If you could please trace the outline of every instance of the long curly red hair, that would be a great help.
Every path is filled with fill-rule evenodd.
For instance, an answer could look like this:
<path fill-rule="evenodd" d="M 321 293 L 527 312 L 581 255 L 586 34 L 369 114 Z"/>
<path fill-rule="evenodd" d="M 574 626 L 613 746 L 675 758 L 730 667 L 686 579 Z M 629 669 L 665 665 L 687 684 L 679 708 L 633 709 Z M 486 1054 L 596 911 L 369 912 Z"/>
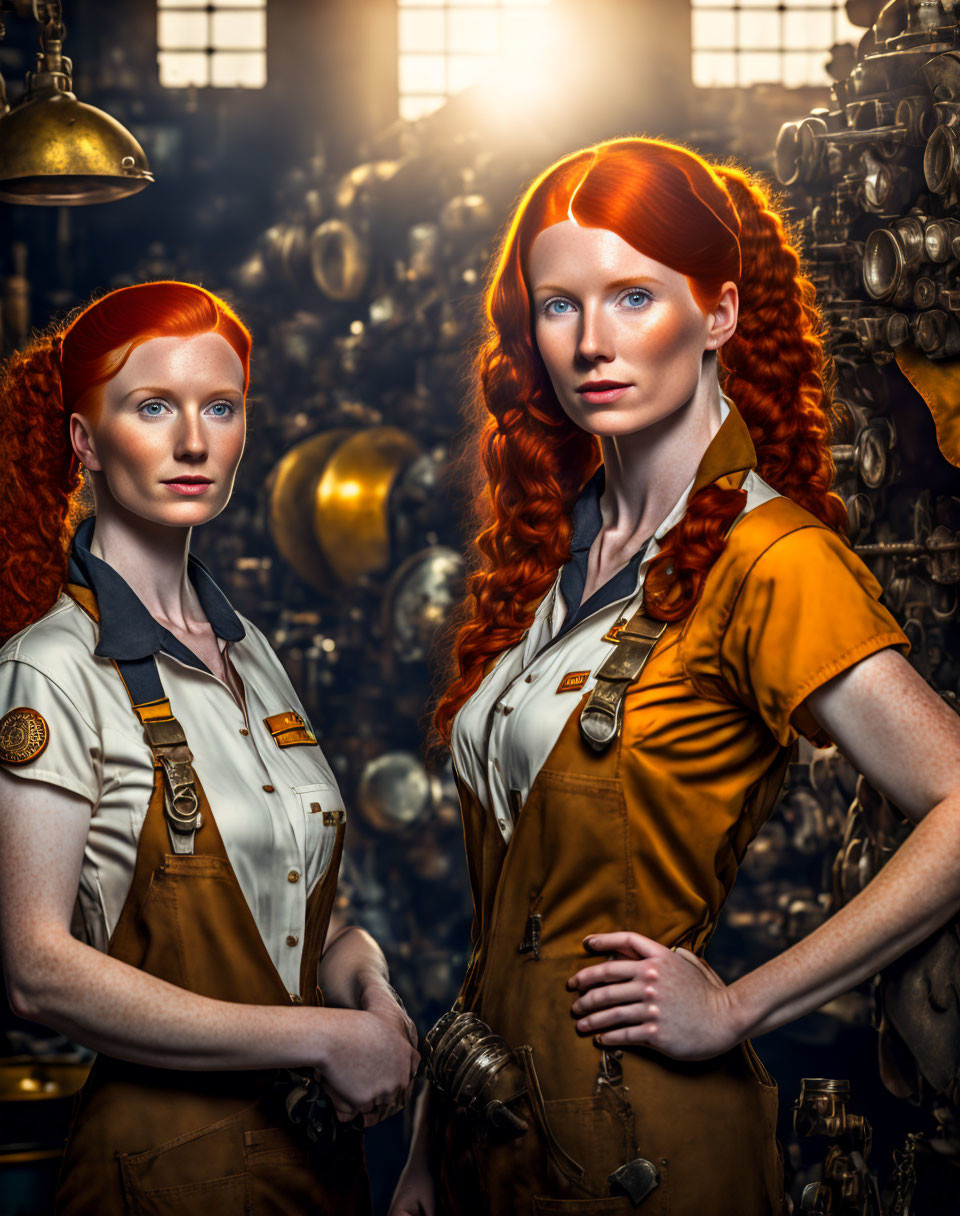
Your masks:
<path fill-rule="evenodd" d="M 801 272 L 798 255 L 764 187 L 739 168 L 710 164 L 686 148 L 659 140 L 628 138 L 607 141 L 565 157 L 542 173 L 527 190 L 507 227 L 484 296 L 485 331 L 475 359 L 474 437 L 468 454 L 485 477 L 475 490 L 476 531 L 466 598 L 457 619 L 452 676 L 434 712 L 434 727 L 446 741 L 456 712 L 479 685 L 489 661 L 519 640 L 570 551 L 572 505 L 600 460 L 599 442 L 568 419 L 558 402 L 534 339 L 527 266 L 532 242 L 543 229 L 572 216 L 579 225 L 610 229 L 640 252 L 687 276 L 696 303 L 706 312 L 716 305 L 724 281 L 739 287 L 740 309 L 737 331 L 718 353 L 720 383 L 747 423 L 757 452 L 757 474 L 843 536 L 847 528 L 843 501 L 830 491 L 834 470 L 829 444 L 831 399 L 814 286 Z M 710 485 L 693 495 L 681 520 L 664 538 L 645 578 L 645 611 L 662 620 L 681 620 L 695 605 L 707 574 L 724 547 L 726 532 L 745 502 L 745 492 Z"/>
<path fill-rule="evenodd" d="M 223 335 L 243 364 L 245 390 L 249 379 L 251 336 L 229 305 L 199 286 L 173 281 L 158 281 L 117 289 L 92 302 L 66 326 L 55 325 L 8 359 L 0 371 L 0 582 L 0 640 L 9 637 L 43 615 L 56 600 L 64 585 L 68 546 L 80 510 L 81 470 L 72 450 L 68 430 L 69 417 L 74 412 L 95 417 L 101 400 L 97 390 L 120 370 L 135 347 L 154 337 L 191 337 L 214 330 Z"/>

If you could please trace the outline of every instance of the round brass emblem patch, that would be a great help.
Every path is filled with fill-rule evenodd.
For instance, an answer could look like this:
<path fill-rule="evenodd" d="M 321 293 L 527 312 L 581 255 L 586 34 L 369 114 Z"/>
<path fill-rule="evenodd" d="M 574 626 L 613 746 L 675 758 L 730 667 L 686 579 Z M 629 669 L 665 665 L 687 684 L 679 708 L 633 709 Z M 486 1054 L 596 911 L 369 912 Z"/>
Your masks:
<path fill-rule="evenodd" d="M 7 712 L 0 721 L 0 761 L 10 764 L 21 764 L 31 761 L 41 754 L 47 744 L 49 737 L 47 724 L 41 714 L 29 707 L 17 707 Z"/>

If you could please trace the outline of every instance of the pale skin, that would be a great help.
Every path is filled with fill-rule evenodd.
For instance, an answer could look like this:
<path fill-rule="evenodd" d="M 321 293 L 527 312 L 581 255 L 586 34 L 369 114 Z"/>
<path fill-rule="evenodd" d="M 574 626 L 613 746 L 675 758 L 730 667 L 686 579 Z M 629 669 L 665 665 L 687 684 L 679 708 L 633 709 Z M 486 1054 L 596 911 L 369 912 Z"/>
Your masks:
<path fill-rule="evenodd" d="M 810 693 L 803 703 L 849 760 L 916 825 L 909 838 L 863 891 L 800 942 L 728 986 L 690 951 L 671 949 L 632 930 L 585 936 L 585 951 L 609 957 L 580 969 L 568 980 L 576 1031 L 613 1047 L 645 1045 L 676 1059 L 704 1060 L 812 1011 L 881 970 L 960 911 L 960 720 L 900 653 L 888 647 L 862 660 Z M 706 313 L 699 307 L 684 276 L 640 253 L 612 231 L 580 227 L 568 219 L 542 231 L 533 242 L 528 265 L 536 340 L 560 404 L 573 421 L 600 438 L 606 472 L 601 529 L 590 551 L 584 599 L 620 569 L 661 523 L 691 480 L 710 440 L 720 426 L 716 351 L 735 332 L 738 303 L 735 284 L 724 284 L 716 308 Z M 433 1216 L 436 1198 L 428 1161 L 425 1110 L 428 1095 L 420 1105 L 409 1159 L 394 1196 L 390 1216 Z M 591 381 L 614 381 L 629 386 L 611 401 L 592 401 L 577 390 Z"/>
<path fill-rule="evenodd" d="M 8 996 L 13 1011 L 118 1059 L 167 1068 L 217 1070 L 314 1067 L 342 1120 L 361 1116 L 367 1125 L 389 1115 L 406 1101 L 419 1061 L 416 1030 L 389 988 L 385 959 L 372 937 L 355 927 L 329 933 L 318 976 L 328 1007 L 262 1007 L 211 1000 L 144 973 L 71 937 L 70 927 L 92 807 L 87 800 L 50 784 L 21 780 L 2 770 L 0 786 L 0 936 Z M 245 438 L 243 367 L 228 341 L 214 332 L 187 338 L 154 338 L 141 344 L 103 389 L 93 410 L 69 419 L 74 451 L 93 477 L 98 517 L 91 551 L 114 567 L 135 591 L 150 613 L 195 653 L 243 705 L 243 688 L 204 614 L 186 570 L 191 528 L 215 517 L 228 503 Z M 200 476 L 207 486 L 199 494 L 183 494 L 170 487 Z"/>

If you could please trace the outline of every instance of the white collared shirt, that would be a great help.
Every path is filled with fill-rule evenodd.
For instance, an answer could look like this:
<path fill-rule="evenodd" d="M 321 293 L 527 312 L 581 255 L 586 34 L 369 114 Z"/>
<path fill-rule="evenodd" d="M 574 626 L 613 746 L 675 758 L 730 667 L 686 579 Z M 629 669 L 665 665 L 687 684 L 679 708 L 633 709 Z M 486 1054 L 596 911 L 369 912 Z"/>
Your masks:
<path fill-rule="evenodd" d="M 281 664 L 263 634 L 249 621 L 241 617 L 247 635 L 228 646 L 229 656 L 244 685 L 249 720 L 224 682 L 161 651 L 156 657 L 163 689 L 194 753 L 194 767 L 210 803 L 230 861 L 268 951 L 289 992 L 298 993 L 307 897 L 329 866 L 343 802 L 333 774 L 318 745 L 278 746 L 263 720 L 289 709 L 307 717 Z M 36 759 L 3 769 L 18 778 L 46 782 L 81 795 L 92 806 L 73 927 L 74 935 L 105 951 L 130 887 L 140 834 L 153 788 L 153 757 L 112 660 L 96 656 L 97 626 L 73 600 L 63 594 L 49 612 L 0 648 L 0 716 L 19 705 L 33 708 L 47 722 L 48 742 Z"/>
<path fill-rule="evenodd" d="M 579 621 L 555 645 L 547 646 L 562 628 L 568 608 L 560 592 L 560 575 L 539 605 L 533 621 L 523 638 L 499 658 L 473 695 L 462 705 L 452 724 L 451 749 L 456 770 L 486 808 L 493 813 L 505 841 L 510 841 L 516 816 L 576 704 L 595 686 L 597 673 L 615 643 L 603 639 L 612 625 L 637 611 L 648 565 L 660 551 L 659 542 L 684 515 L 695 476 L 652 536 L 639 567 L 635 588 L 631 594 L 611 603 Z M 778 493 L 751 470 L 742 484 L 748 498 L 738 519 Z M 725 400 L 721 402 L 721 423 L 730 411 Z"/>

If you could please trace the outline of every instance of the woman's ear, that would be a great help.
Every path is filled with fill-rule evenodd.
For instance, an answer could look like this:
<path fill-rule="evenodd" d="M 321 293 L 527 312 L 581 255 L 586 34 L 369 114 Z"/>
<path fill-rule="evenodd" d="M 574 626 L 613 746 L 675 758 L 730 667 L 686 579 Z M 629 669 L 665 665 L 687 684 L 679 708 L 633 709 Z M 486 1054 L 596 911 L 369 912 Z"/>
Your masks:
<path fill-rule="evenodd" d="M 705 346 L 706 350 L 717 350 L 726 343 L 736 330 L 739 306 L 739 297 L 736 285 L 729 281 L 724 283 L 717 304 L 708 316 L 708 329 Z"/>
<path fill-rule="evenodd" d="M 95 450 L 95 444 L 92 430 L 89 420 L 74 412 L 71 416 L 69 423 L 69 431 L 73 451 L 83 467 L 93 472 L 101 472 L 101 466 Z"/>

